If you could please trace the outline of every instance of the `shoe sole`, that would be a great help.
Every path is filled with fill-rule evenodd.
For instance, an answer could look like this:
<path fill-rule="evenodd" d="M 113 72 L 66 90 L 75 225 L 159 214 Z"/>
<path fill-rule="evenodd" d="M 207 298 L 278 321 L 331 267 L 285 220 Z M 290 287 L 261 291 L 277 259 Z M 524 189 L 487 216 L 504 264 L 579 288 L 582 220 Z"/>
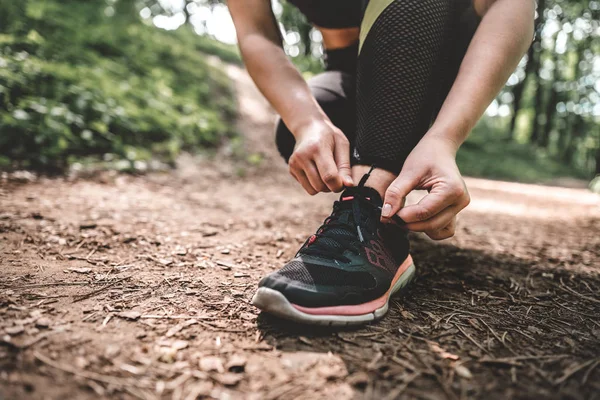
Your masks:
<path fill-rule="evenodd" d="M 409 256 L 399 269 L 390 289 L 380 298 L 364 304 L 345 306 L 310 308 L 299 306 L 289 302 L 283 294 L 276 290 L 264 287 L 259 288 L 252 299 L 252 304 L 261 310 L 279 317 L 305 324 L 332 326 L 345 326 L 365 324 L 382 318 L 388 311 L 390 298 L 395 294 L 404 290 L 414 278 L 416 269 L 411 257 Z M 366 307 L 372 303 L 377 304 L 383 301 L 384 304 L 364 313 Z"/>

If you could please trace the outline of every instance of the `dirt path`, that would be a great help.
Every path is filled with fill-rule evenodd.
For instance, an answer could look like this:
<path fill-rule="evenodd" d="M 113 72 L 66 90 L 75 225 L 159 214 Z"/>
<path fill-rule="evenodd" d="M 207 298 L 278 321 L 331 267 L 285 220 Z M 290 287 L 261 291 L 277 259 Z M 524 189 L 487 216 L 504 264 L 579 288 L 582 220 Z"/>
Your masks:
<path fill-rule="evenodd" d="M 2 183 L 0 187 L 0 399 L 93 398 L 191 399 L 204 396 L 223 399 L 368 398 L 449 398 L 555 398 L 598 399 L 600 391 L 600 198 L 581 190 L 551 188 L 469 179 L 473 203 L 462 216 L 457 237 L 439 244 L 415 235 L 413 253 L 420 276 L 406 297 L 396 299 L 384 321 L 355 330 L 335 331 L 301 327 L 260 314 L 249 303 L 259 277 L 281 265 L 327 215 L 333 196 L 306 197 L 291 180 L 271 146 L 272 116 L 244 73 L 232 67 L 241 95 L 241 126 L 249 153 L 263 153 L 264 163 L 254 167 L 231 161 L 184 159 L 176 172 L 135 177 L 106 174 L 91 180 L 44 179 L 26 184 Z"/>

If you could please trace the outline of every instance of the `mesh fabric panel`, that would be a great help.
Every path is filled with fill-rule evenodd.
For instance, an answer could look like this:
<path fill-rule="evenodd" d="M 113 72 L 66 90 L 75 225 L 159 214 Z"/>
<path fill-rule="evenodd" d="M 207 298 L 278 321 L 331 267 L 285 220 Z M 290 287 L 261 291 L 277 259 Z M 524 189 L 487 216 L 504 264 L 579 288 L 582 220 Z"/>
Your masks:
<path fill-rule="evenodd" d="M 365 272 L 353 272 L 341 270 L 337 268 L 311 264 L 295 260 L 290 262 L 281 269 L 278 274 L 290 279 L 306 284 L 313 285 L 338 286 L 343 287 L 357 287 L 363 289 L 369 289 L 375 286 L 375 280 L 371 275 Z"/>
<path fill-rule="evenodd" d="M 355 164 L 374 164 L 398 174 L 405 159 L 427 130 L 435 113 L 445 72 L 444 62 L 447 58 L 447 48 L 451 48 L 450 44 L 454 15 L 454 0 L 395 0 L 379 15 L 370 29 L 362 45 L 358 63 L 357 80 L 357 127 L 356 146 L 353 156 Z"/>

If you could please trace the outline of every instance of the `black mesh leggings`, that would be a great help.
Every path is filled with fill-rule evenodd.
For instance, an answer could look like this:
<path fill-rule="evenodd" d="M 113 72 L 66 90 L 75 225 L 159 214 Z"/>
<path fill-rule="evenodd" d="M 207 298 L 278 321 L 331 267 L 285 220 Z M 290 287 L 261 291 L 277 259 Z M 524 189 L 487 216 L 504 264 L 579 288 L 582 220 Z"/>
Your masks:
<path fill-rule="evenodd" d="M 356 74 L 329 70 L 308 81 L 313 93 L 333 123 L 343 131 L 351 143 L 353 165 L 376 165 L 397 174 L 401 169 L 406 157 L 426 132 L 438 111 L 455 79 L 461 62 L 479 21 L 469 0 L 372 0 L 367 8 L 361 29 L 361 39 Z M 287 161 L 294 150 L 295 139 L 281 121 L 277 126 L 276 141 L 281 153 Z M 357 49 L 348 48 L 355 54 Z"/>

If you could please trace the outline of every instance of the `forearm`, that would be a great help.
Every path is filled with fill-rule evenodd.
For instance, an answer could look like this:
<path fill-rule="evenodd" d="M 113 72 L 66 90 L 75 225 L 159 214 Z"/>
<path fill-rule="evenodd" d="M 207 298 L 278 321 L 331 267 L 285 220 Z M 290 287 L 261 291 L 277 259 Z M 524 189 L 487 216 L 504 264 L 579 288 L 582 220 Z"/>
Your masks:
<path fill-rule="evenodd" d="M 462 63 L 457 77 L 433 125 L 425 137 L 439 136 L 449 140 L 458 149 L 504 84 L 532 42 L 535 5 L 534 1 L 514 0 L 497 0 L 487 10 L 473 38 Z"/>
<path fill-rule="evenodd" d="M 250 34 L 240 40 L 239 45 L 248 71 L 259 89 L 279 114 L 286 125 L 294 135 L 301 130 L 301 127 L 308 125 L 317 120 L 328 120 L 328 118 L 316 101 L 303 77 L 289 60 L 280 46 L 272 41 L 259 34 Z"/>

